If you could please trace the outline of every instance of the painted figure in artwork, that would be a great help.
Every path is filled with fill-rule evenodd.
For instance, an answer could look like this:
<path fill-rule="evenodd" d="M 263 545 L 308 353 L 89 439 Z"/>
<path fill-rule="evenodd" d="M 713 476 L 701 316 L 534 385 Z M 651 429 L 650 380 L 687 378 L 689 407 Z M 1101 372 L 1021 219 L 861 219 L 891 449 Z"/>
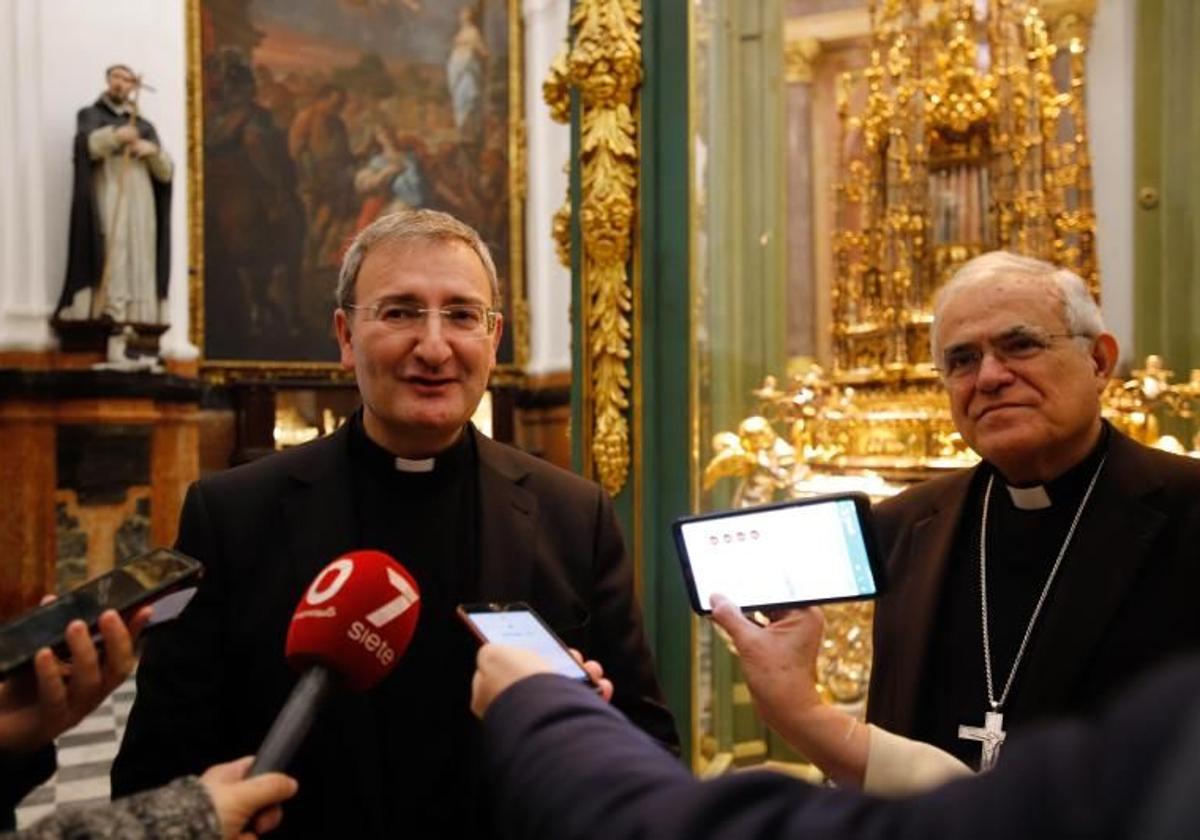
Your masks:
<path fill-rule="evenodd" d="M 447 79 L 453 110 L 455 124 L 461 140 L 468 142 L 479 138 L 482 127 L 482 106 L 484 62 L 489 54 L 476 18 L 476 13 L 471 6 L 463 6 L 459 13 L 460 26 L 452 41 L 451 51 L 447 61 Z"/>
<path fill-rule="evenodd" d="M 305 266 L 313 268 L 335 265 L 340 258 L 343 235 L 342 224 L 353 206 L 352 182 L 354 165 L 347 128 L 341 113 L 347 101 L 346 90 L 336 85 L 327 83 L 320 88 L 314 101 L 298 112 L 289 129 L 288 146 L 291 157 L 296 163 L 300 194 L 306 209 L 309 235 Z"/>
<path fill-rule="evenodd" d="M 297 296 L 301 271 L 300 262 L 305 236 L 305 210 L 296 192 L 296 168 L 288 153 L 287 135 L 278 126 L 271 112 L 256 102 L 257 80 L 246 59 L 234 50 L 223 50 L 208 58 L 206 71 L 212 93 L 205 137 L 205 171 L 208 181 L 226 187 L 212 192 L 204 205 L 206 240 L 205 263 L 210 275 L 223 280 L 210 291 L 222 315 L 224 328 L 218 335 L 260 334 L 278 342 L 300 327 Z M 225 348 L 218 342 L 215 349 L 220 353 Z"/>

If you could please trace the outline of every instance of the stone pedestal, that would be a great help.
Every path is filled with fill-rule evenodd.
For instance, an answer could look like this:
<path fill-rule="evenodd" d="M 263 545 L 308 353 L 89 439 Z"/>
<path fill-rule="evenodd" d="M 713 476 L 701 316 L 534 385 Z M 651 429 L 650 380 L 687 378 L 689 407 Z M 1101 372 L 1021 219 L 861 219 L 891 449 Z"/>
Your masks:
<path fill-rule="evenodd" d="M 106 540 L 85 546 L 86 565 L 63 582 L 76 583 L 109 569 L 121 552 L 113 548 L 114 534 L 124 523 L 103 521 L 103 495 L 117 493 L 120 510 L 128 493 L 148 498 L 148 535 L 143 531 L 137 542 L 167 546 L 174 540 L 180 508 L 188 485 L 199 476 L 198 405 L 201 385 L 195 380 L 173 375 L 148 375 L 104 371 L 0 369 L 0 619 L 37 603 L 42 595 L 56 590 L 61 571 L 58 532 L 69 512 L 60 517 L 65 498 L 96 501 L 98 514 L 79 539 L 86 543 L 88 534 L 106 534 Z M 69 452 L 69 464 L 60 464 L 59 451 Z M 78 527 L 80 517 L 69 520 Z"/>

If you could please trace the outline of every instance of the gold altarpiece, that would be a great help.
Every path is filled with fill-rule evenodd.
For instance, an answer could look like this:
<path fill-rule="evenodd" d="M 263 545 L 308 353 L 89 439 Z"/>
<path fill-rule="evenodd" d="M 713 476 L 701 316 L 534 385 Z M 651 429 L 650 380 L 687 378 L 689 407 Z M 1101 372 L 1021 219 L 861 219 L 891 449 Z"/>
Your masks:
<path fill-rule="evenodd" d="M 1072 268 L 1100 296 L 1085 93 L 1088 40 L 1094 3 L 1065 0 L 888 0 L 844 6 L 840 12 L 799 0 L 787 5 L 783 107 L 805 109 L 809 125 L 789 125 L 787 179 L 798 166 L 808 170 L 812 199 L 807 208 L 788 197 L 788 309 L 797 306 L 794 274 L 808 272 L 813 309 L 810 364 L 780 363 L 745 392 L 741 418 L 722 426 L 728 410 L 717 404 L 700 409 L 698 446 L 704 450 L 699 507 L 742 506 L 852 487 L 882 498 L 913 482 L 976 462 L 955 431 L 928 347 L 934 294 L 961 263 L 985 251 L 1004 248 Z M 708 628 L 701 628 L 697 650 L 698 766 L 707 770 L 794 758 L 754 719 L 747 691 L 728 646 Z M 1178 384 L 1161 359 L 1152 356 L 1125 381 L 1113 380 L 1104 396 L 1104 414 L 1123 431 L 1146 443 L 1199 456 L 1200 370 Z M 871 605 L 830 606 L 818 675 L 824 696 L 853 710 L 863 709 L 871 662 Z M 709 218 L 722 129 L 713 102 L 700 102 L 695 130 L 700 323 L 721 281 L 705 258 L 708 239 L 719 236 Z M 696 19 L 698 90 L 711 94 L 719 43 L 705 23 L 723 20 L 715 0 Z M 721 357 L 732 352 L 715 329 L 697 342 L 702 380 L 722 377 Z M 1159 431 L 1163 417 L 1188 434 L 1185 444 Z M 796 135 L 809 142 L 805 159 L 795 161 Z M 808 228 L 795 227 L 797 209 L 812 214 Z M 796 246 L 802 240 L 812 241 L 806 264 Z M 721 390 L 710 382 L 697 389 L 702 396 Z M 807 85 L 811 95 L 794 98 L 795 86 Z M 807 16 L 793 16 L 803 6 L 820 9 Z"/>
<path fill-rule="evenodd" d="M 687 181 L 651 181 L 646 191 L 684 187 L 687 203 L 687 373 L 692 511 L 720 509 L 853 485 L 877 496 L 972 460 L 954 431 L 927 350 L 932 295 L 957 264 L 987 249 L 1005 247 L 1074 267 L 1098 291 L 1083 72 L 1094 0 L 952 0 L 865 2 L 850 0 L 688 0 L 687 7 Z M 584 468 L 615 494 L 636 494 L 645 457 L 621 417 L 643 431 L 638 363 L 647 336 L 638 309 L 648 283 L 676 284 L 680 278 L 646 275 L 629 235 L 636 216 L 640 152 L 649 154 L 661 176 L 665 144 L 638 134 L 647 122 L 637 91 L 670 88 L 640 73 L 642 5 L 634 0 L 580 0 L 572 14 L 572 38 L 544 87 L 552 112 L 563 120 L 577 91 L 580 141 L 578 220 L 560 212 L 555 229 L 563 256 L 570 252 L 572 227 L 578 227 L 582 407 L 574 420 Z M 703 772 L 793 758 L 756 719 L 736 659 L 706 621 L 691 627 L 692 763 Z M 870 608 L 838 607 L 819 664 L 822 689 L 835 702 L 861 707 L 870 673 Z M 1157 360 L 1111 388 L 1108 411 L 1121 425 L 1145 441 L 1155 436 L 1154 412 L 1164 407 L 1184 416 L 1196 413 L 1200 375 L 1179 386 Z M 655 245 L 653 266 L 680 265 L 673 226 L 664 246 Z M 649 545 L 635 512 L 632 533 L 635 554 Z M 654 9 L 648 16 L 658 23 L 673 15 Z"/>
<path fill-rule="evenodd" d="M 764 229 L 764 247 L 775 231 L 794 240 L 811 237 L 810 304 L 817 310 L 809 365 L 787 365 L 768 351 L 757 356 L 763 375 L 742 393 L 739 419 L 714 399 L 736 339 L 720 334 L 721 319 L 704 313 L 722 293 L 713 252 L 723 144 L 719 116 L 721 24 L 729 22 L 727 3 L 697 2 L 694 157 L 699 321 L 711 330 L 697 342 L 702 359 L 700 444 L 704 466 L 699 508 L 739 506 L 852 487 L 883 498 L 907 484 L 977 460 L 957 436 L 928 348 L 934 294 L 959 265 L 978 254 L 1001 247 L 1071 267 L 1099 294 L 1085 98 L 1089 4 L 1004 0 L 885 0 L 785 21 L 785 84 L 809 82 L 807 138 L 790 123 L 786 171 L 805 165 L 810 171 L 812 226 Z M 794 759 L 755 719 L 735 659 L 712 631 L 702 627 L 697 648 L 698 765 L 714 773 L 728 766 Z M 826 639 L 818 666 L 822 690 L 830 700 L 861 710 L 870 676 L 870 604 L 829 607 Z M 796 249 L 788 244 L 789 297 L 778 304 L 792 309 Z M 1121 419 L 1136 423 L 1134 405 L 1146 402 L 1131 386 Z M 798 146 L 808 146 L 809 158 L 798 162 L 790 156 Z M 787 87 L 777 97 L 779 108 L 793 107 Z M 789 199 L 785 216 L 801 210 Z"/>

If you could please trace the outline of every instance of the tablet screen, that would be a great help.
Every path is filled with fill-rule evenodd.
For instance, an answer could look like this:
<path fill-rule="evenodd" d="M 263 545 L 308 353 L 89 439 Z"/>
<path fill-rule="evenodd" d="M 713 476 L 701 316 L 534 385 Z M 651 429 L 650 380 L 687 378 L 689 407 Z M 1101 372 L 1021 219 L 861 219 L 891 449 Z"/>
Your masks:
<path fill-rule="evenodd" d="M 879 587 L 870 562 L 858 509 L 853 498 L 843 498 L 741 511 L 727 515 L 686 520 L 678 526 L 686 556 L 685 569 L 690 566 L 694 586 L 695 608 L 708 613 L 711 594 L 721 593 L 742 607 L 827 601 L 876 595 Z"/>

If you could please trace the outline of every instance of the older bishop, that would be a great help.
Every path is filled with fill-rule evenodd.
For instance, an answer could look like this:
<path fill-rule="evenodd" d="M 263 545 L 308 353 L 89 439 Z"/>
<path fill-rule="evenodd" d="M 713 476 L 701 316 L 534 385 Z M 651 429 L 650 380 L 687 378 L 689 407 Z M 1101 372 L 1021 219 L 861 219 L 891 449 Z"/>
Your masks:
<path fill-rule="evenodd" d="M 1003 729 L 1020 730 L 1038 718 L 1088 712 L 1153 664 L 1200 642 L 1200 615 L 1192 600 L 1200 575 L 1195 548 L 1200 538 L 1200 463 L 1140 446 L 1102 421 L 1099 398 L 1118 358 L 1117 340 L 1106 332 L 1099 309 L 1077 275 L 1036 260 L 996 251 L 966 263 L 937 298 L 930 343 L 949 395 L 955 427 L 984 461 L 977 468 L 925 483 L 879 505 L 876 511 L 893 587 L 878 605 L 875 628 L 876 657 L 868 710 L 869 721 L 938 746 L 974 766 L 981 760 L 980 729 L 988 712 L 1002 715 Z"/>
<path fill-rule="evenodd" d="M 966 263 L 937 297 L 930 343 L 949 395 L 955 427 L 984 461 L 978 466 L 916 486 L 876 506 L 877 531 L 890 573 L 889 589 L 876 605 L 874 662 L 865 727 L 821 701 L 811 680 L 822 628 L 818 610 L 797 611 L 763 629 L 751 623 L 728 601 L 714 598 L 713 618 L 733 636 L 756 707 L 769 725 L 837 781 L 880 793 L 910 792 L 1000 760 L 1009 742 L 1038 718 L 1088 713 L 1155 664 L 1200 642 L 1200 613 L 1193 604 L 1200 577 L 1200 463 L 1141 446 L 1112 428 L 1101 417 L 1100 397 L 1118 356 L 1117 342 L 1105 330 L 1099 310 L 1079 276 L 1037 260 L 995 251 Z"/>

